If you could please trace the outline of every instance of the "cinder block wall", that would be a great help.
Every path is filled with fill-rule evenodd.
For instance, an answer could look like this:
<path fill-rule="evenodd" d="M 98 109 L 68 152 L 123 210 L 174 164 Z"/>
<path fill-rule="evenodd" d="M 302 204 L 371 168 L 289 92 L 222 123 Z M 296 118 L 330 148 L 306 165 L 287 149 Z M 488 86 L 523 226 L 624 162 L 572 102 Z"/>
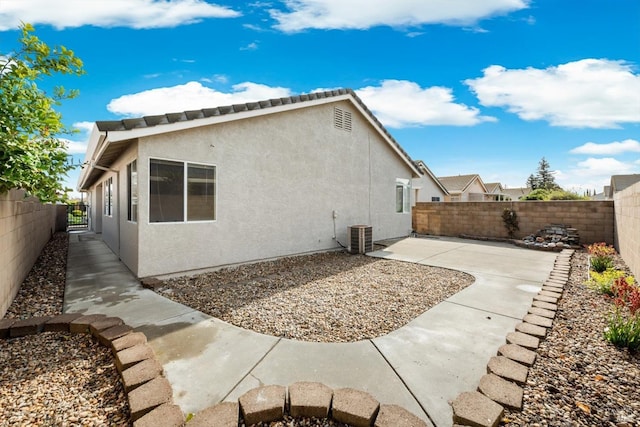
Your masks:
<path fill-rule="evenodd" d="M 16 295 L 21 284 L 29 272 L 46 243 L 49 241 L 55 230 L 57 205 L 41 204 L 36 198 L 25 198 L 23 190 L 12 190 L 7 193 L 0 194 L 0 318 L 4 317 L 7 310 Z"/>
<path fill-rule="evenodd" d="M 615 211 L 615 247 L 624 259 L 626 264 L 632 271 L 635 277 L 640 278 L 640 182 L 614 195 Z"/>
<path fill-rule="evenodd" d="M 434 203 L 417 203 L 412 212 L 414 230 L 419 233 L 446 236 L 454 236 L 467 235 L 494 238 L 507 238 L 508 234 L 502 219 L 502 214 L 505 208 L 513 208 L 518 215 L 519 229 L 514 235 L 518 239 L 534 233 L 549 224 L 563 224 L 570 225 L 578 230 L 582 243 L 606 242 L 610 244 L 614 244 L 614 201 L 522 201 L 520 202 L 456 202 Z"/>

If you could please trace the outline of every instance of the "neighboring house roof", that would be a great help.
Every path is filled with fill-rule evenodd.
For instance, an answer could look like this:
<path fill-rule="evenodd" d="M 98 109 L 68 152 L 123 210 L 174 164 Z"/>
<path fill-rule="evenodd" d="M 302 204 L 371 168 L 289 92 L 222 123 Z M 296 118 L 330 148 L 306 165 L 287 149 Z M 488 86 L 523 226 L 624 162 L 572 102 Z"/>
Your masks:
<path fill-rule="evenodd" d="M 442 190 L 445 195 L 449 194 L 445 187 L 422 160 L 418 160 L 414 162 L 416 167 L 420 172 L 423 176 L 427 176 L 431 178 L 436 185 Z"/>
<path fill-rule="evenodd" d="M 640 181 L 640 174 L 631 174 L 627 175 L 615 175 L 611 176 L 611 181 L 609 191 L 609 196 L 613 198 L 613 194 L 623 190 L 632 185 Z"/>
<path fill-rule="evenodd" d="M 485 183 L 485 187 L 486 187 L 488 192 L 490 193 L 494 193 L 498 194 L 503 192 L 503 187 L 501 183 L 497 182 L 498 183 Z"/>
<path fill-rule="evenodd" d="M 523 196 L 527 195 L 532 191 L 531 188 L 527 187 L 521 187 L 519 188 L 507 188 L 503 189 L 503 194 L 509 195 L 512 199 L 516 200 Z"/>
<path fill-rule="evenodd" d="M 419 171 L 407 153 L 359 98 L 351 88 L 334 90 L 232 105 L 136 118 L 108 121 L 96 121 L 89 142 L 85 159 L 86 166 L 81 173 L 78 188 L 84 191 L 98 180 L 104 170 L 109 168 L 126 148 L 130 141 L 143 137 L 258 116 L 345 100 L 350 101 L 364 116 L 408 166 L 416 177 L 421 176 Z"/>
<path fill-rule="evenodd" d="M 479 175 L 477 174 L 472 174 L 468 175 L 464 175 L 441 177 L 437 178 L 450 194 L 456 194 L 463 193 L 476 179 L 480 183 L 484 190 L 487 192 L 486 188 Z"/>

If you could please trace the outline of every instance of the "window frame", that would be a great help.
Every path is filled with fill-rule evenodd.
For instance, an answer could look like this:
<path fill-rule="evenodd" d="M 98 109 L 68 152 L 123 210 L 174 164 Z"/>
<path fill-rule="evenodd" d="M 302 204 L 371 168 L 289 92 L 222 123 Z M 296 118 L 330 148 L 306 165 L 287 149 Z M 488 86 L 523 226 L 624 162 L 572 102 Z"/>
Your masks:
<path fill-rule="evenodd" d="M 217 222 L 218 214 L 218 194 L 217 187 L 218 167 L 216 164 L 200 162 L 196 162 L 166 158 L 156 157 L 150 157 L 148 162 L 149 166 L 148 183 L 149 181 L 148 202 L 148 214 L 147 223 L 152 225 L 161 224 L 181 224 L 210 223 Z M 182 220 L 172 221 L 151 221 L 151 198 L 152 194 L 151 189 L 151 164 L 154 160 L 168 162 L 181 163 L 183 170 L 183 184 L 182 188 L 183 196 Z M 189 184 L 189 176 L 188 174 L 190 165 L 212 167 L 214 172 L 213 185 L 213 219 L 188 220 L 189 196 L 188 186 Z"/>
<path fill-rule="evenodd" d="M 398 178 L 397 177 L 395 185 L 395 212 L 399 214 L 406 214 L 411 212 L 411 193 L 411 180 Z"/>
<path fill-rule="evenodd" d="M 113 177 L 108 177 L 103 183 L 103 193 L 104 198 L 103 203 L 103 212 L 104 216 L 113 217 Z"/>
<path fill-rule="evenodd" d="M 127 221 L 134 223 L 137 223 L 138 219 L 139 193 L 139 187 L 137 163 L 137 159 L 135 159 L 127 164 Z"/>

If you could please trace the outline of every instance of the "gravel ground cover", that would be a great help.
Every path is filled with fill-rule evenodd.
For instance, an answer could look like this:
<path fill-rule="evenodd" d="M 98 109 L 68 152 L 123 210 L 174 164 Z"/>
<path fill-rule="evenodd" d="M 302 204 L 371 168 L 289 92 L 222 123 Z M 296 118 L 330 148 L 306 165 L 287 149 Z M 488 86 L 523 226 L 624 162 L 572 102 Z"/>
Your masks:
<path fill-rule="evenodd" d="M 640 356 L 615 347 L 601 338 L 612 303 L 583 285 L 587 278 L 587 254 L 577 251 L 572 261 L 572 273 L 559 307 L 554 326 L 538 352 L 539 356 L 529 375 L 523 412 L 507 411 L 502 424 L 510 426 L 640 426 Z M 130 425 L 126 399 L 109 352 L 86 336 L 54 333 L 43 334 L 0 341 L 0 426 L 100 425 L 119 426 Z M 291 303 L 299 309 L 297 316 L 306 317 L 305 307 L 321 302 L 321 295 L 309 295 L 298 288 L 367 266 L 380 260 L 356 256 L 348 256 L 356 265 L 345 266 L 336 259 L 337 271 L 313 276 L 315 267 L 296 258 L 229 270 L 197 277 L 212 277 L 219 288 L 212 287 L 228 299 L 218 307 L 220 313 L 248 307 L 252 304 L 282 300 L 287 290 L 306 298 Z M 65 234 L 57 234 L 46 246 L 5 317 L 16 318 L 59 314 L 62 308 L 68 239 Z M 336 421 L 286 418 L 281 421 L 270 423 L 268 427 L 300 427 L 305 426 L 346 427 Z M 399 291 L 388 285 L 384 294 L 384 279 L 373 287 L 379 296 L 390 295 L 407 299 L 412 298 L 409 290 Z M 410 264 L 387 266 L 381 265 L 376 274 L 382 277 L 400 275 Z M 162 292 L 180 296 L 196 286 L 195 282 L 180 290 L 177 286 L 166 287 Z M 369 307 L 374 312 L 391 307 L 377 300 L 375 304 L 358 308 L 362 317 Z M 352 285 L 351 295 L 361 295 L 364 272 L 355 276 L 360 286 Z M 292 270 L 297 265 L 300 270 L 288 279 L 275 280 L 282 270 Z M 436 269 L 431 272 L 446 277 L 451 271 Z M 626 268 L 618 256 L 616 268 Z M 208 296 L 215 301 L 223 298 L 217 294 Z M 186 281 L 184 277 L 166 283 Z M 306 277 L 295 285 L 296 277 Z"/>
<path fill-rule="evenodd" d="M 94 342 L 88 335 L 46 332 L 40 334 L 5 340 L 0 339 L 0 426 L 129 426 L 129 407 L 110 350 Z M 68 241 L 67 233 L 57 233 L 45 247 L 4 317 L 21 319 L 36 316 L 53 316 L 62 313 L 66 271 L 66 260 Z"/>
<path fill-rule="evenodd" d="M 557 315 L 552 329 L 538 350 L 538 357 L 530 373 L 524 390 L 525 396 L 523 412 L 506 411 L 505 426 L 604 426 L 627 427 L 640 426 L 640 354 L 631 354 L 608 343 L 603 337 L 607 317 L 612 307 L 611 300 L 586 287 L 584 283 L 588 277 L 588 260 L 586 252 L 576 252 L 573 257 L 571 275 L 562 298 L 559 302 Z M 616 257 L 617 268 L 626 269 L 621 258 Z"/>
<path fill-rule="evenodd" d="M 304 341 L 327 342 L 350 342 L 378 337 L 399 328 L 430 308 L 474 282 L 474 278 L 467 273 L 415 264 L 336 252 L 285 258 L 273 261 L 224 269 L 200 275 L 168 279 L 156 290 L 162 295 L 237 326 L 270 335 Z"/>

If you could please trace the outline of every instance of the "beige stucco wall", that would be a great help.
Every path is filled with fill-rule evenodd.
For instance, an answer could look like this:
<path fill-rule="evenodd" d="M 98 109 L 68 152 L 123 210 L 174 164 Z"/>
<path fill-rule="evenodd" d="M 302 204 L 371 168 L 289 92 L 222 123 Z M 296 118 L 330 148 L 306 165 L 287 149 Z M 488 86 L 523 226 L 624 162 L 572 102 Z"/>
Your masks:
<path fill-rule="evenodd" d="M 21 284 L 29 272 L 43 248 L 55 231 L 56 223 L 56 205 L 42 204 L 34 198 L 24 198 L 24 190 L 13 190 L 0 195 L 0 318 L 3 317 L 18 291 Z"/>
<path fill-rule="evenodd" d="M 416 195 L 413 205 L 417 202 L 432 202 L 432 197 L 439 197 L 441 201 L 445 201 L 445 194 L 442 190 L 434 181 L 431 177 L 425 175 L 418 178 L 414 178 L 412 182 L 412 186 L 414 190 L 414 195 Z"/>
<path fill-rule="evenodd" d="M 614 210 L 613 201 L 523 201 L 521 202 L 475 202 L 457 203 L 453 202 L 436 204 L 432 203 L 418 203 L 413 211 L 414 228 L 418 233 L 448 236 L 468 235 L 472 236 L 506 238 L 508 234 L 502 219 L 502 213 L 505 208 L 513 208 L 517 213 L 520 230 L 516 232 L 516 237 L 520 238 L 533 233 L 547 225 L 557 223 L 570 225 L 578 230 L 582 243 L 605 242 L 613 245 L 614 237 Z"/>
<path fill-rule="evenodd" d="M 615 213 L 615 224 L 616 238 L 615 245 L 627 265 L 632 271 L 635 277 L 640 277 L 640 182 L 614 195 Z"/>
<path fill-rule="evenodd" d="M 120 211 L 120 219 L 102 218 L 103 238 L 133 272 L 142 277 L 195 270 L 336 248 L 347 244 L 346 233 L 348 225 L 372 224 L 374 240 L 408 235 L 411 230 L 411 214 L 395 212 L 395 192 L 396 178 L 411 180 L 412 171 L 349 101 L 344 101 L 270 114 L 198 128 L 143 138 L 138 141 L 137 151 L 127 152 L 112 168 L 120 172 L 117 207 Z M 216 221 L 180 223 L 149 223 L 149 162 L 152 157 L 216 165 Z M 126 163 L 138 157 L 139 189 L 139 219 L 137 225 L 126 224 Z M 333 128 L 334 105 L 352 112 L 352 132 Z M 111 172 L 107 172 L 98 182 L 103 182 Z M 121 224 L 119 230 L 111 221 Z M 111 238 L 118 235 L 120 242 Z"/>

